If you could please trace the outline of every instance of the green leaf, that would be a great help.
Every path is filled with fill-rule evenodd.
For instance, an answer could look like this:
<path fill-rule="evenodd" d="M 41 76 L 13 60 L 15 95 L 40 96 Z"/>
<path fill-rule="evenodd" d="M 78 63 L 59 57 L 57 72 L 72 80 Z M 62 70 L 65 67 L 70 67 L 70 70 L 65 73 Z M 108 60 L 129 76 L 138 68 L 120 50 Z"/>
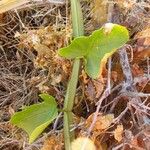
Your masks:
<path fill-rule="evenodd" d="M 104 65 L 105 65 L 108 58 L 111 55 L 119 48 L 125 44 L 129 39 L 129 35 L 128 30 L 124 27 L 120 25 L 109 23 L 107 23 L 101 28 L 100 29 L 93 32 L 92 35 L 88 36 L 82 36 L 74 39 L 71 44 L 67 47 L 59 49 L 58 54 L 68 59 L 80 58 L 84 58 L 86 72 L 93 78 L 98 78 L 101 74 L 101 70 Z"/>
<path fill-rule="evenodd" d="M 47 94 L 40 94 L 39 96 L 44 100 L 43 102 L 38 104 L 34 104 L 30 106 L 25 107 L 22 111 L 15 113 L 12 117 L 10 121 L 13 124 L 21 128 L 27 132 L 29 136 L 29 143 L 32 143 L 43 131 L 58 115 L 57 103 L 56 103 L 55 99 L 51 96 Z"/>

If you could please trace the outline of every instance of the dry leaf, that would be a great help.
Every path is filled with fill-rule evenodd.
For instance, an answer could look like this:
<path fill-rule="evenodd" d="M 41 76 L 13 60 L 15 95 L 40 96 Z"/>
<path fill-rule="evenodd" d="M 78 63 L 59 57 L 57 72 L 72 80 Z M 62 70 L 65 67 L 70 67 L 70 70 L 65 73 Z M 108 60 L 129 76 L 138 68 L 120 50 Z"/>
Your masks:
<path fill-rule="evenodd" d="M 105 84 L 99 79 L 93 81 L 95 87 L 96 97 L 97 98 L 99 98 L 102 93 L 104 89 Z"/>
<path fill-rule="evenodd" d="M 80 77 L 83 83 L 86 85 L 89 81 L 88 75 L 86 74 L 85 70 L 82 70 L 81 73 Z"/>
<path fill-rule="evenodd" d="M 113 121 L 114 117 L 114 114 L 109 114 L 105 115 L 99 114 L 97 117 L 97 119 L 95 125 L 93 129 L 93 131 L 101 131 L 106 129 L 110 126 Z M 88 128 L 91 124 L 93 120 L 94 114 L 93 114 L 91 115 L 90 115 L 86 121 L 86 124 Z"/>
<path fill-rule="evenodd" d="M 48 138 L 48 139 L 44 141 L 44 144 L 41 150 L 62 150 L 64 145 L 63 142 L 63 138 L 62 134 L 57 135 L 57 136 L 53 134 Z"/>
<path fill-rule="evenodd" d="M 118 78 L 118 72 L 116 71 L 112 71 L 111 73 L 111 77 L 114 82 L 117 82 Z"/>
<path fill-rule="evenodd" d="M 134 63 L 137 63 L 144 59 L 148 57 L 150 57 L 150 28 L 146 28 L 146 29 L 136 34 L 135 38 L 134 39 L 136 40 L 136 44 L 134 50 L 135 51 L 134 58 Z"/>
<path fill-rule="evenodd" d="M 150 39 L 150 28 L 148 28 L 136 34 L 135 39 L 144 38 L 148 38 L 149 37 Z"/>
<path fill-rule="evenodd" d="M 27 33 L 21 33 L 23 34 L 16 32 L 16 33 L 15 37 L 19 39 L 20 40 L 19 44 L 19 48 L 21 49 L 24 48 L 28 49 L 28 51 L 32 53 L 34 49 L 37 53 L 36 55 L 37 56 L 32 56 L 35 57 L 34 63 L 36 67 L 45 69 L 50 68 L 51 72 L 53 73 L 56 68 L 60 68 L 60 66 L 56 67 L 58 65 L 59 65 L 58 59 L 56 59 L 57 51 L 60 47 L 63 47 L 67 45 L 71 38 L 72 37 L 71 33 L 71 27 L 68 27 L 62 26 L 61 29 L 57 26 L 49 26 L 45 27 L 41 27 L 40 29 L 36 30 L 28 30 Z M 61 64 L 61 68 L 63 69 L 64 64 Z M 35 53 L 33 54 L 35 55 Z"/>
<path fill-rule="evenodd" d="M 114 2 L 115 2 L 120 6 L 127 9 L 127 10 L 132 9 L 132 8 L 135 3 L 135 1 L 127 0 L 114 0 Z"/>
<path fill-rule="evenodd" d="M 51 84 L 55 86 L 56 86 L 56 84 L 60 83 L 62 80 L 62 75 L 60 74 L 57 75 L 53 74 L 51 76 L 51 81 L 52 79 Z"/>
<path fill-rule="evenodd" d="M 94 101 L 96 95 L 95 94 L 95 88 L 92 81 L 89 81 L 87 84 L 87 86 L 85 90 L 85 93 L 88 99 L 92 101 Z"/>
<path fill-rule="evenodd" d="M 80 137 L 78 138 L 71 143 L 71 150 L 96 150 L 96 148 L 93 141 L 88 138 L 84 137 Z"/>
<path fill-rule="evenodd" d="M 114 137 L 119 143 L 121 141 L 123 137 L 122 138 L 123 130 L 123 125 L 117 125 L 117 127 L 114 132 Z"/>
<path fill-rule="evenodd" d="M 93 21 L 95 25 L 96 26 L 100 26 L 106 22 L 107 22 L 107 3 L 105 1 L 97 0 L 92 0 L 91 3 L 92 13 L 91 14 Z"/>
<path fill-rule="evenodd" d="M 144 75 L 144 71 L 143 70 L 139 65 L 135 63 L 135 64 L 132 65 L 132 72 L 134 77 L 140 76 Z"/>

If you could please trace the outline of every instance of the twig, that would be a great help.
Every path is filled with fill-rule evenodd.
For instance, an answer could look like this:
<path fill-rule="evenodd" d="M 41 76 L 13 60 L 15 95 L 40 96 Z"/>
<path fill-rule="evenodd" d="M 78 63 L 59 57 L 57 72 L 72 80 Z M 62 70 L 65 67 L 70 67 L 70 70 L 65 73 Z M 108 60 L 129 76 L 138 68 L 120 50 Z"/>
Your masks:
<path fill-rule="evenodd" d="M 119 51 L 120 59 L 120 61 L 122 68 L 125 78 L 125 82 L 122 88 L 121 92 L 125 93 L 129 92 L 133 92 L 137 93 L 137 91 L 134 85 L 133 84 L 133 79 L 130 66 L 128 59 L 127 53 L 126 51 L 126 47 L 122 47 Z M 136 115 L 140 126 L 141 125 L 144 123 L 142 122 L 147 123 L 147 120 L 150 120 L 146 115 L 141 115 L 143 114 L 139 113 Z M 141 98 L 137 95 L 132 96 L 137 98 L 136 99 L 137 103 L 142 103 Z"/>
<path fill-rule="evenodd" d="M 148 56 L 147 61 L 147 66 L 148 72 L 147 70 L 148 74 L 147 72 L 148 76 L 150 76 L 150 60 Z"/>
<path fill-rule="evenodd" d="M 16 9 L 14 9 L 15 12 L 17 16 L 22 27 L 22 28 L 27 29 L 21 19 Z"/>
<path fill-rule="evenodd" d="M 124 143 L 121 144 L 116 146 L 117 147 L 112 148 L 112 150 L 117 150 L 121 148 L 122 146 L 123 148 Z"/>
<path fill-rule="evenodd" d="M 56 130 L 59 120 L 62 115 L 62 112 L 60 112 L 54 123 L 53 128 L 53 130 Z"/>
<path fill-rule="evenodd" d="M 109 95 L 111 92 L 111 63 L 112 61 L 111 56 L 108 60 L 108 69 L 107 82 L 107 87 L 109 91 Z M 108 7 L 108 11 L 107 22 L 112 22 L 112 14 L 114 6 L 114 4 L 113 3 L 109 3 Z"/>
<path fill-rule="evenodd" d="M 114 123 L 116 123 L 120 121 L 120 120 L 125 114 L 128 110 L 130 108 L 127 107 L 123 110 L 125 111 L 122 111 L 120 115 L 113 120 Z"/>
<path fill-rule="evenodd" d="M 112 61 L 111 56 L 108 61 L 108 68 L 107 81 L 107 86 L 109 94 L 111 93 L 111 61 L 112 63 L 111 59 Z"/>
<path fill-rule="evenodd" d="M 100 107 L 101 109 L 101 105 L 103 101 L 103 100 L 109 96 L 109 89 L 106 89 L 100 99 L 99 99 L 97 108 L 95 113 L 94 114 L 93 120 L 88 130 L 87 135 L 89 137 L 92 131 L 92 129 L 93 129 L 95 124 L 97 120 L 97 117 L 99 113 Z"/>
<path fill-rule="evenodd" d="M 120 49 L 119 52 L 120 58 L 120 62 L 122 67 L 123 73 L 125 76 L 125 84 L 124 84 L 126 91 L 127 89 L 127 88 L 131 86 L 133 83 L 133 79 L 130 67 L 129 63 L 128 58 L 125 47 L 124 47 Z"/>

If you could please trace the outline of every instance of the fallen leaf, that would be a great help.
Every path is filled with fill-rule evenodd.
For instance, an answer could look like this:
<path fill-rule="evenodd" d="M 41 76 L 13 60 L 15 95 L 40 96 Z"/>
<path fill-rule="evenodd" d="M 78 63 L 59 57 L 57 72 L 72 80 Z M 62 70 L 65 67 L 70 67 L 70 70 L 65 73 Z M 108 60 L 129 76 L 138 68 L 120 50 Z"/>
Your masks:
<path fill-rule="evenodd" d="M 96 150 L 96 148 L 93 141 L 88 138 L 84 137 L 80 137 L 76 139 L 71 143 L 71 150 Z"/>
<path fill-rule="evenodd" d="M 134 50 L 135 51 L 134 56 L 134 63 L 138 63 L 144 59 L 147 59 L 145 58 L 150 57 L 150 28 L 147 28 L 142 31 L 137 33 L 134 38 L 136 41 L 136 42 Z"/>
<path fill-rule="evenodd" d="M 60 83 L 62 79 L 62 75 L 60 74 L 57 75 L 53 74 L 51 76 L 51 81 L 52 79 L 51 84 L 55 86 L 56 86 L 56 84 Z"/>
<path fill-rule="evenodd" d="M 123 137 L 122 138 L 123 130 L 123 125 L 117 125 L 117 127 L 114 132 L 114 137 L 119 143 L 121 141 Z"/>
<path fill-rule="evenodd" d="M 96 97 L 97 98 L 99 98 L 102 93 L 104 89 L 105 84 L 103 83 L 104 82 L 99 79 L 93 81 L 95 87 Z"/>
<path fill-rule="evenodd" d="M 44 142 L 44 144 L 41 150 L 62 150 L 64 146 L 64 143 L 62 134 L 58 133 L 60 134 L 56 135 L 54 134 L 55 133 L 51 134 L 51 136 L 47 138 Z"/>
<path fill-rule="evenodd" d="M 100 26 L 106 22 L 107 22 L 107 2 L 98 0 L 92 0 L 90 4 L 91 10 L 91 14 L 92 22 L 96 28 L 97 27 Z M 103 14 L 104 15 L 99 15 L 99 14 Z"/>
<path fill-rule="evenodd" d="M 87 84 L 85 91 L 85 93 L 88 99 L 92 101 L 94 101 L 95 97 L 96 97 L 95 88 L 92 81 L 89 81 Z"/>
<path fill-rule="evenodd" d="M 113 123 L 114 115 L 115 114 L 109 114 L 105 115 L 99 114 L 97 117 L 97 119 L 93 129 L 93 131 L 101 131 L 106 129 Z M 90 127 L 91 124 L 93 120 L 94 114 L 93 114 L 91 115 L 90 115 L 86 121 L 86 126 L 89 127 Z"/>
<path fill-rule="evenodd" d="M 146 29 L 142 31 L 137 33 L 134 39 L 144 38 L 148 38 L 149 37 L 150 39 L 150 28 L 146 28 Z"/>
<path fill-rule="evenodd" d="M 132 65 L 132 72 L 134 77 L 140 76 L 144 75 L 144 71 L 143 70 L 139 65 L 135 63 L 135 64 Z"/>

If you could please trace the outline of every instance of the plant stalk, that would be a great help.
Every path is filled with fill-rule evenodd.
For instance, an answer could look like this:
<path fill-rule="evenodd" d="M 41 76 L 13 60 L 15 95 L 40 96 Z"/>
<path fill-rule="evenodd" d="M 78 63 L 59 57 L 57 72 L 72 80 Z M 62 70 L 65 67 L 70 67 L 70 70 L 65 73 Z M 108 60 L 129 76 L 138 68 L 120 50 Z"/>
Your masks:
<path fill-rule="evenodd" d="M 71 77 L 67 87 L 67 90 L 64 105 L 64 136 L 65 146 L 65 150 L 71 150 L 71 142 L 74 138 L 74 133 L 75 132 L 71 131 L 70 132 L 71 126 L 73 123 L 73 115 L 72 111 L 75 97 L 77 84 L 78 80 L 78 77 L 80 65 L 80 59 L 75 58 L 74 62 Z M 83 17 L 80 2 L 79 0 L 70 0 L 71 4 L 71 12 L 72 20 L 73 32 L 73 36 L 76 37 L 80 36 L 84 34 L 83 19 Z"/>

